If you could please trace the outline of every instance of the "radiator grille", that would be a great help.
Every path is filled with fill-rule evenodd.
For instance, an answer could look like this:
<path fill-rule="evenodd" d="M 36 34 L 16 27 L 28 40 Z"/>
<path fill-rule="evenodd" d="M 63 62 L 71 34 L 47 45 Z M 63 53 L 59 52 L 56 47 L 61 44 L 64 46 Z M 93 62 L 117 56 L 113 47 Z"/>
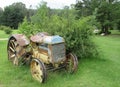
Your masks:
<path fill-rule="evenodd" d="M 56 44 L 52 45 L 52 50 L 53 56 L 52 54 L 53 58 L 53 61 L 56 63 L 61 61 L 65 59 L 65 47 L 64 43 L 58 43 L 60 44 Z"/>

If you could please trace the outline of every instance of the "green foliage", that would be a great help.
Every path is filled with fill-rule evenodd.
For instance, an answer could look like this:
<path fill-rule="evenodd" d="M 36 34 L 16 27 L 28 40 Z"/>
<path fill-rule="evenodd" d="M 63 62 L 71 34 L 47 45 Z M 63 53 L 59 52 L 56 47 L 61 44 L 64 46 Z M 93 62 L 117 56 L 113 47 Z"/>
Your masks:
<path fill-rule="evenodd" d="M 34 27 L 34 25 L 27 21 L 26 17 L 25 16 L 23 23 L 19 25 L 18 29 L 19 31 L 19 33 L 23 33 L 24 34 L 28 37 L 30 37 L 33 33 L 34 35 L 35 30 L 36 31 Z"/>
<path fill-rule="evenodd" d="M 0 30 L 4 30 L 8 27 L 5 26 L 0 25 Z"/>
<path fill-rule="evenodd" d="M 76 18 L 78 19 L 84 16 L 95 15 L 96 17 L 97 22 L 95 23 L 99 23 L 101 28 L 101 33 L 109 34 L 109 32 L 110 34 L 109 29 L 113 29 L 114 27 L 114 26 L 119 28 L 120 20 L 120 15 L 119 17 L 120 11 L 120 1 L 118 0 L 84 0 L 82 1 L 78 1 L 75 6 L 77 13 L 77 14 Z"/>
<path fill-rule="evenodd" d="M 11 34 L 12 33 L 12 29 L 10 27 L 4 26 L 1 25 L 0 28 L 0 30 L 2 30 L 7 34 Z"/>
<path fill-rule="evenodd" d="M 5 33 L 7 34 L 11 34 L 12 33 L 12 29 L 8 27 L 9 28 L 4 29 Z"/>
<path fill-rule="evenodd" d="M 91 36 L 93 28 L 90 24 L 91 18 L 92 17 L 85 17 L 87 18 L 82 18 L 79 20 L 73 20 L 75 21 L 71 20 L 73 21 L 69 24 L 68 25 L 68 21 L 64 19 L 62 20 L 54 20 L 56 21 L 55 23 L 53 22 L 51 23 L 54 23 L 54 26 L 51 26 L 51 29 L 46 30 L 55 35 L 57 35 L 57 34 L 63 37 L 64 37 L 64 38 L 66 42 L 67 53 L 68 52 L 73 52 L 80 58 L 88 57 L 89 56 L 94 56 L 92 55 L 96 54 L 96 50 L 94 44 L 91 40 Z"/>
<path fill-rule="evenodd" d="M 0 26 L 2 23 L 2 19 L 1 21 L 3 13 L 3 10 L 0 6 Z"/>
<path fill-rule="evenodd" d="M 1 17 L 1 21 L 2 25 L 8 26 L 12 28 L 17 29 L 18 28 L 18 24 L 23 21 L 24 16 L 25 18 L 26 12 L 26 8 L 24 4 L 20 2 L 16 3 L 14 3 L 11 5 L 4 8 L 4 11 Z"/>
<path fill-rule="evenodd" d="M 72 14 L 70 10 L 72 9 L 67 8 L 61 11 L 64 12 L 64 10 L 68 11 L 68 13 L 64 13 L 65 17 L 56 15 L 48 15 L 49 11 L 46 5 L 46 3 L 42 3 L 42 4 L 38 10 L 38 12 L 31 18 L 32 23 L 30 23 L 25 20 L 24 21 L 20 26 L 19 29 L 21 32 L 22 33 L 28 36 L 30 36 L 38 32 L 47 32 L 51 34 L 52 35 L 58 35 L 62 36 L 65 40 L 66 41 L 66 45 L 67 53 L 69 52 L 73 52 L 74 53 L 80 58 L 82 58 L 95 55 L 96 54 L 96 50 L 94 44 L 91 40 L 91 34 L 93 29 L 91 21 L 93 20 L 93 17 L 90 17 L 82 18 L 79 20 L 75 20 L 73 15 Z"/>
<path fill-rule="evenodd" d="M 49 18 L 50 14 L 49 16 L 49 10 L 47 6 L 46 5 L 47 3 L 42 1 L 38 8 L 39 8 L 37 11 L 36 15 L 32 17 L 31 18 L 32 23 L 36 24 L 36 27 L 39 28 L 43 29 L 49 27 L 47 26 L 50 19 L 49 20 L 50 16 Z"/>
<path fill-rule="evenodd" d="M 75 8 L 77 12 L 77 14 L 76 18 L 79 19 L 79 18 L 87 16 L 92 15 L 96 8 L 99 8 L 97 7 L 101 4 L 99 3 L 103 0 L 84 0 L 80 1 L 80 0 L 76 3 Z"/>

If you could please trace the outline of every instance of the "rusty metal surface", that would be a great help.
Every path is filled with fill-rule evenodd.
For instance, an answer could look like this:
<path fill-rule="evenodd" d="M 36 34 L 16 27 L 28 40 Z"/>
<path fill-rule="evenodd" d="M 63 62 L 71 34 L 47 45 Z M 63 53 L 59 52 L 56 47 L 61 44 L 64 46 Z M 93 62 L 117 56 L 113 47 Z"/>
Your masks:
<path fill-rule="evenodd" d="M 44 63 L 49 64 L 50 62 L 49 63 L 49 59 L 48 55 L 45 54 L 40 52 L 39 50 L 33 49 L 33 53 L 32 57 L 35 58 L 42 60 Z"/>
<path fill-rule="evenodd" d="M 51 53 L 52 59 L 54 63 L 59 63 L 65 61 L 66 58 L 65 53 L 66 55 L 65 51 L 65 47 L 64 43 L 58 43 L 60 44 L 55 44 L 51 46 Z"/>
<path fill-rule="evenodd" d="M 69 73 L 73 73 L 77 71 L 78 67 L 78 60 L 76 55 L 72 53 L 68 53 L 70 54 L 66 55 L 67 59 L 66 60 L 66 65 L 67 63 L 66 69 L 67 69 Z"/>
<path fill-rule="evenodd" d="M 60 43 L 64 42 L 64 39 L 58 35 L 51 36 L 44 32 L 43 33 L 39 33 L 35 35 L 31 36 L 30 40 L 33 42 L 38 43 L 42 43 L 53 44 Z"/>
<path fill-rule="evenodd" d="M 15 37 L 11 36 L 13 37 L 9 37 L 11 38 L 9 39 L 7 48 L 8 54 L 8 59 L 15 65 L 19 65 L 20 61 L 22 57 L 20 57 L 26 53 L 26 47 L 18 45 L 18 43 Z"/>
<path fill-rule="evenodd" d="M 35 35 L 30 37 L 30 40 L 37 43 L 42 43 L 45 37 L 48 36 L 48 33 L 44 32 L 40 33 L 39 33 Z"/>
<path fill-rule="evenodd" d="M 30 42 L 26 36 L 22 34 L 13 34 L 15 35 L 11 35 L 14 37 L 16 37 L 14 38 L 18 41 L 17 42 L 20 46 L 24 46 L 29 44 Z"/>

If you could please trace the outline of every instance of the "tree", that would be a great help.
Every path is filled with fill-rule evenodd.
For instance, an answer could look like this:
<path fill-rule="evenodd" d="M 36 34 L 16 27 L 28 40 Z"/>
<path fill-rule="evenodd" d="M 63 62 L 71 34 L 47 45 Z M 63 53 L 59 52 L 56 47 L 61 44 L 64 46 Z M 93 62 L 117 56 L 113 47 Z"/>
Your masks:
<path fill-rule="evenodd" d="M 120 1 L 118 1 L 114 3 L 113 6 L 114 10 L 113 8 L 114 13 L 111 14 L 115 16 L 112 16 L 114 20 L 114 24 L 117 29 L 120 30 L 120 14 L 119 16 L 120 12 Z"/>
<path fill-rule="evenodd" d="M 80 17 L 92 15 L 95 10 L 100 4 L 101 0 L 81 0 L 83 1 L 78 1 L 75 6 L 77 13 L 77 14 L 76 18 L 79 19 Z"/>
<path fill-rule="evenodd" d="M 120 15 L 119 17 L 120 11 L 120 1 L 114 0 L 105 0 L 104 2 L 103 0 L 97 10 L 96 18 L 98 22 L 100 22 L 102 29 L 101 28 L 101 33 L 105 33 L 105 35 L 109 34 L 109 32 L 110 34 L 109 29 L 113 29 L 115 24 L 116 25 L 118 26 L 119 25 Z"/>
<path fill-rule="evenodd" d="M 77 2 L 75 6 L 77 13 L 77 14 L 76 18 L 79 19 L 84 16 L 95 15 L 96 17 L 97 22 L 95 23 L 99 22 L 101 26 L 101 33 L 103 33 L 107 35 L 108 34 L 110 34 L 109 29 L 113 29 L 114 27 L 115 26 L 119 28 L 120 20 L 120 15 L 119 17 L 120 11 L 120 1 L 118 0 L 81 0 L 83 1 L 78 1 L 78 4 Z"/>
<path fill-rule="evenodd" d="M 2 20 L 3 10 L 4 9 L 0 8 L 0 26 L 2 24 Z"/>
<path fill-rule="evenodd" d="M 5 7 L 2 17 L 3 18 L 2 23 L 3 25 L 8 26 L 12 28 L 17 29 L 18 28 L 18 24 L 22 22 L 24 17 L 25 17 L 26 13 L 26 9 L 25 4 L 24 4 L 20 2 L 16 3 L 13 3 L 12 5 Z"/>
<path fill-rule="evenodd" d="M 36 14 L 37 9 L 36 11 L 36 9 L 32 9 L 32 5 L 30 5 L 29 10 L 28 8 L 26 13 L 27 21 L 31 22 L 31 17 Z"/>
<path fill-rule="evenodd" d="M 42 1 L 38 8 L 36 15 L 35 15 L 31 17 L 32 23 L 36 24 L 39 28 L 43 27 L 41 28 L 47 28 L 48 21 L 50 17 L 49 8 L 47 7 L 47 3 L 43 1 Z"/>

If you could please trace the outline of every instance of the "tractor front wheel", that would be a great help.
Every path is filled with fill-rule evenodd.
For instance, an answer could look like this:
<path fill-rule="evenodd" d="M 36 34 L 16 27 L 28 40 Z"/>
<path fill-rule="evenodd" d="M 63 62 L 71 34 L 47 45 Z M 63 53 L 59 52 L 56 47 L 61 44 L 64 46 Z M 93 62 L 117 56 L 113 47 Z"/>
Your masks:
<path fill-rule="evenodd" d="M 36 80 L 41 83 L 44 83 L 47 77 L 46 73 L 46 69 L 44 63 L 40 60 L 36 58 L 33 58 L 30 65 L 32 77 Z"/>

